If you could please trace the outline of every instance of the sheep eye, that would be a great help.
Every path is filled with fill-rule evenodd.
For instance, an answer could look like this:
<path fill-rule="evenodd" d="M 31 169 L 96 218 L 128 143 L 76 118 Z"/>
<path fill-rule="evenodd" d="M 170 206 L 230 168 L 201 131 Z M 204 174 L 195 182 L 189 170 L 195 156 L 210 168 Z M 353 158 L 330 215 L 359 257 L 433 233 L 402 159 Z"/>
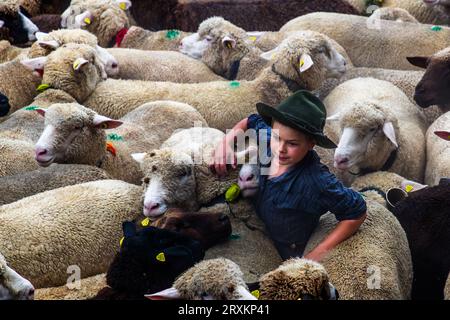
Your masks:
<path fill-rule="evenodd" d="M 372 129 L 371 127 L 370 132 L 374 132 L 379 128 L 375 127 L 373 128 Z"/>

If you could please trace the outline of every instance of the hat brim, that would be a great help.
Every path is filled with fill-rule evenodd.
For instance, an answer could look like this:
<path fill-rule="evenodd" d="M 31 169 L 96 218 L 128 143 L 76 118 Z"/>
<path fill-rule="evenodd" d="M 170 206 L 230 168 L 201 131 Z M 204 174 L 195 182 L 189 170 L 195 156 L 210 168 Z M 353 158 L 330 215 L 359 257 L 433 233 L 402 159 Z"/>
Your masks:
<path fill-rule="evenodd" d="M 283 113 L 279 111 L 275 108 L 266 104 L 260 102 L 256 104 L 256 108 L 258 112 L 261 116 L 267 125 L 272 126 L 272 121 L 273 119 L 283 124 L 296 129 L 300 131 L 305 132 L 310 135 L 316 140 L 316 144 L 321 147 L 329 149 L 337 148 L 336 144 L 322 133 L 312 132 L 308 130 L 299 124 L 292 121 L 287 118 Z"/>

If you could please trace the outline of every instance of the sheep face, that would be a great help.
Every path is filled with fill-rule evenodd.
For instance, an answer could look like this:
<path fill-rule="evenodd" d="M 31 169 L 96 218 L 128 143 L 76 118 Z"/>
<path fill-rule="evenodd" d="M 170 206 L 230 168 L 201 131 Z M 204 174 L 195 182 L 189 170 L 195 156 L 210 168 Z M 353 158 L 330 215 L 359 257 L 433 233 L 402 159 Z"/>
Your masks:
<path fill-rule="evenodd" d="M 328 118 L 327 121 L 339 121 L 341 133 L 339 143 L 334 156 L 334 165 L 337 169 L 346 170 L 354 166 L 365 167 L 372 167 L 381 168 L 382 164 L 386 161 L 391 151 L 398 146 L 396 140 L 396 131 L 397 123 L 387 111 L 373 103 L 355 103 L 353 107 L 351 108 L 342 116 L 338 113 Z"/>
<path fill-rule="evenodd" d="M 22 277 L 16 272 L 8 266 L 5 259 L 1 253 L 0 256 L 0 300 L 34 300 L 34 287 L 29 281 Z"/>
<path fill-rule="evenodd" d="M 143 182 L 144 190 L 144 215 L 150 218 L 155 218 L 164 214 L 168 208 L 173 207 L 182 208 L 189 211 L 194 211 L 198 209 L 196 190 L 196 182 L 193 162 L 192 158 L 183 153 L 166 150 L 154 150 L 149 153 L 139 154 L 132 154 L 133 158 L 141 164 L 141 168 L 144 174 Z"/>
<path fill-rule="evenodd" d="M 70 43 L 63 46 L 50 54 L 47 58 L 45 65 L 43 78 L 42 82 L 55 89 L 63 90 L 72 96 L 78 101 L 84 101 L 95 89 L 98 83 L 107 78 L 105 67 L 95 49 L 89 46 L 80 44 L 74 44 Z"/>
<path fill-rule="evenodd" d="M 201 242 L 204 248 L 207 249 L 227 239 L 231 233 L 231 224 L 228 216 L 221 213 L 192 213 L 177 211 L 170 211 L 159 219 L 155 221 L 152 225 L 159 228 L 177 232 Z"/>
<path fill-rule="evenodd" d="M 175 299 L 200 300 L 256 300 L 256 298 L 249 293 L 246 285 L 243 279 L 243 274 L 238 265 L 232 261 L 224 258 L 218 258 L 216 259 L 204 260 L 182 274 L 174 283 L 173 287 L 163 291 L 146 296 L 152 299 L 162 299 L 166 298 Z"/>
<path fill-rule="evenodd" d="M 110 46 L 117 33 L 121 30 L 129 27 L 129 22 L 126 11 L 131 5 L 131 1 L 127 0 L 119 1 L 100 2 L 92 2 L 81 5 L 75 5 L 68 8 L 62 15 L 62 19 L 61 24 L 70 29 L 83 29 L 92 33 L 98 37 L 100 45 L 104 47 Z"/>
<path fill-rule="evenodd" d="M 245 31 L 222 18 L 223 17 L 212 17 L 207 19 L 200 24 L 197 32 L 183 39 L 180 44 L 180 51 L 189 56 L 196 59 L 201 59 L 208 48 L 215 42 L 217 42 L 221 35 L 232 32 L 234 32 L 238 34 Z M 216 54 L 215 59 L 217 60 L 220 56 Z"/>
<path fill-rule="evenodd" d="M 12 7 L 8 4 L 0 4 L 0 36 L 5 39 L 11 41 L 12 44 L 25 44 L 36 39 L 35 34 L 39 30 L 37 26 L 27 17 L 22 13 L 23 9 L 16 4 Z"/>
<path fill-rule="evenodd" d="M 327 78 L 339 78 L 345 73 L 346 67 L 346 60 L 333 46 L 329 40 L 322 34 L 314 32 L 304 31 L 293 35 L 285 39 L 279 46 L 272 50 L 264 53 L 260 56 L 268 60 L 273 60 L 273 68 L 275 72 L 297 83 L 310 90 L 317 90 Z"/>
<path fill-rule="evenodd" d="M 78 104 L 54 104 L 48 109 L 39 109 L 36 111 L 45 116 L 45 128 L 35 147 L 35 158 L 40 166 L 46 167 L 54 162 L 59 163 L 73 163 L 88 164 L 93 163 L 100 158 L 105 151 L 105 137 L 103 129 L 115 128 L 123 122 L 114 120 L 98 115 L 94 112 Z"/>
<path fill-rule="evenodd" d="M 430 57 L 409 57 L 407 58 L 410 63 L 416 66 L 426 69 L 426 70 L 422 78 L 417 85 L 415 90 L 414 99 L 421 108 L 426 108 L 432 105 L 446 104 L 450 102 L 450 92 L 448 89 L 450 85 L 450 72 L 446 71 L 450 68 L 450 49 L 447 48 L 437 53 Z"/>
<path fill-rule="evenodd" d="M 260 279 L 260 298 L 263 300 L 302 300 L 306 299 L 323 300 L 332 300 L 337 299 L 337 292 L 333 286 L 329 282 L 328 275 L 324 267 L 320 264 L 306 259 L 295 258 L 286 261 L 277 269 L 266 274 Z"/>
<path fill-rule="evenodd" d="M 57 30 L 48 34 L 40 32 L 36 33 L 37 41 L 33 43 L 28 54 L 28 57 L 33 58 L 46 56 L 63 45 L 68 43 L 85 44 L 90 46 L 96 49 L 100 61 L 105 67 L 106 73 L 110 76 L 115 76 L 119 72 L 117 60 L 105 49 L 97 45 L 97 38 L 89 32 L 82 30 Z"/>

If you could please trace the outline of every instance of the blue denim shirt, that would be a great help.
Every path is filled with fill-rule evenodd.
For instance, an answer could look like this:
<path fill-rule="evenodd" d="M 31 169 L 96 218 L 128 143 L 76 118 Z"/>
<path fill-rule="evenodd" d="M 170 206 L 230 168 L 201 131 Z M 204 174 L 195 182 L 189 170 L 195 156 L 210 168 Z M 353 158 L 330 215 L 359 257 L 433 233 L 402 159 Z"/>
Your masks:
<path fill-rule="evenodd" d="M 285 259 L 291 256 L 301 256 L 312 233 L 317 226 L 321 216 L 329 211 L 333 213 L 339 221 L 358 218 L 366 212 L 366 204 L 362 196 L 357 192 L 344 186 L 329 170 L 326 166 L 321 163 L 319 157 L 315 151 L 311 150 L 306 155 L 303 160 L 278 177 L 268 179 L 268 176 L 261 176 L 258 193 L 254 200 L 257 214 L 262 219 L 280 254 Z M 248 119 L 247 127 L 258 131 L 262 129 L 270 129 L 258 114 L 253 114 Z M 270 143 L 270 131 L 268 130 L 267 141 L 259 141 L 258 143 Z"/>

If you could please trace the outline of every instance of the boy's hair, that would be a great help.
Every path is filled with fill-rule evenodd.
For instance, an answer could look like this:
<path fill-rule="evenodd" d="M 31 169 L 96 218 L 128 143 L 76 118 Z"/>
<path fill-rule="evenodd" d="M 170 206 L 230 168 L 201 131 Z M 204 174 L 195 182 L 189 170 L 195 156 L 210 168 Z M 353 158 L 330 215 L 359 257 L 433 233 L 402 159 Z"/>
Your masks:
<path fill-rule="evenodd" d="M 292 127 L 277 120 L 272 118 L 271 127 L 273 128 L 274 121 L 276 121 L 295 130 L 305 135 L 307 139 L 308 140 L 314 142 L 315 145 L 316 143 L 316 139 L 309 133 L 305 131 L 301 130 L 300 130 L 297 128 Z"/>

